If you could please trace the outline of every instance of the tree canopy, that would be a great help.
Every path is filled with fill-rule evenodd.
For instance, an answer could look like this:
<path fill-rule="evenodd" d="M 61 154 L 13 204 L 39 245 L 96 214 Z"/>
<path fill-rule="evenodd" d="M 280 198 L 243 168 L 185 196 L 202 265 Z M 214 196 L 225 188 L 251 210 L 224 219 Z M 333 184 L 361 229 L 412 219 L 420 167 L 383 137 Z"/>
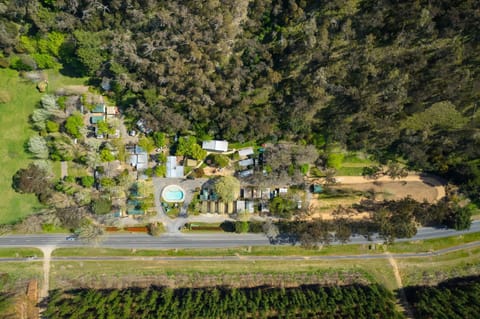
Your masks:
<path fill-rule="evenodd" d="M 220 199 L 225 202 L 231 202 L 237 199 L 240 194 L 240 182 L 235 177 L 231 176 L 222 176 L 215 181 L 214 188 Z"/>

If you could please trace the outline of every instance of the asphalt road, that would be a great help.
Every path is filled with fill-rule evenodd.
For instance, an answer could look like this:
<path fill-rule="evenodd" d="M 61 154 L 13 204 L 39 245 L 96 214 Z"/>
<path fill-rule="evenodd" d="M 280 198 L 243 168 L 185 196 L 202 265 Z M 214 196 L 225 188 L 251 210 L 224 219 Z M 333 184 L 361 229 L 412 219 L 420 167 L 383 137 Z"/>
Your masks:
<path fill-rule="evenodd" d="M 233 234 L 229 233 L 191 234 L 180 234 L 170 234 L 157 237 L 153 237 L 146 234 L 111 234 L 104 236 L 104 238 L 98 245 L 99 247 L 118 248 L 154 249 L 209 248 L 223 248 L 243 246 L 261 246 L 270 245 L 269 240 L 262 234 Z M 0 237 L 0 247 L 40 247 L 44 246 L 67 247 L 90 246 L 92 244 L 87 244 L 80 241 L 66 241 L 67 234 L 51 234 L 31 235 L 9 235 Z M 416 236 L 408 239 L 399 239 L 396 241 L 411 241 L 445 237 L 458 235 L 476 232 L 480 232 L 480 221 L 474 221 L 470 229 L 465 231 L 456 231 L 448 229 L 420 228 Z M 384 241 L 380 238 L 373 236 L 371 242 L 360 236 L 352 237 L 350 244 L 366 244 Z M 335 242 L 331 244 L 339 244 Z"/>

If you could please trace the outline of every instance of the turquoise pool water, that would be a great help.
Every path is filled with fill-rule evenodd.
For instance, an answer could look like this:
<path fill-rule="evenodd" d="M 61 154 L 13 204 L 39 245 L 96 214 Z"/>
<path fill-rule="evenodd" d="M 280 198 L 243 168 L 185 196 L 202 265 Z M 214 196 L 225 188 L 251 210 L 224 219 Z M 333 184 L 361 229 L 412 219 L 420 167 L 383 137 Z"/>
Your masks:
<path fill-rule="evenodd" d="M 179 186 L 173 185 L 169 185 L 163 190 L 162 195 L 163 199 L 168 202 L 176 202 L 183 201 L 184 199 L 184 191 Z"/>

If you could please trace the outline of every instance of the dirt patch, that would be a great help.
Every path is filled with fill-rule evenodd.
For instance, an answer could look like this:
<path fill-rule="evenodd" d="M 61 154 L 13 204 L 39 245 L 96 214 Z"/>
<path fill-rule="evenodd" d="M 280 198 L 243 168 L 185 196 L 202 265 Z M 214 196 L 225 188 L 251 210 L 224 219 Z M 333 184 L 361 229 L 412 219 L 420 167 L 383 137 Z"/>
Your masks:
<path fill-rule="evenodd" d="M 76 288 L 113 289 L 122 289 L 130 287 L 135 287 L 146 288 L 153 285 L 166 286 L 172 288 L 194 288 L 218 286 L 224 286 L 240 288 L 249 287 L 265 286 L 282 287 L 297 287 L 301 285 L 315 284 L 330 285 L 345 285 L 357 283 L 368 284 L 368 280 L 360 273 L 349 271 L 338 271 L 340 272 L 320 275 L 308 273 L 282 273 L 276 274 L 254 273 L 232 274 L 181 274 L 167 275 L 145 276 L 126 276 L 119 280 L 116 276 L 100 275 L 94 278 L 84 277 L 75 279 L 63 277 L 58 280 L 63 289 Z"/>
<path fill-rule="evenodd" d="M 386 179 L 379 181 L 371 181 L 367 180 L 362 177 L 342 177 L 338 178 L 341 183 L 330 187 L 334 189 L 348 189 L 365 192 L 372 191 L 376 193 L 376 200 L 398 200 L 409 196 L 414 199 L 421 202 L 425 200 L 432 203 L 443 197 L 445 194 L 443 186 L 434 184 L 426 180 L 420 179 L 416 176 L 411 176 L 409 180 L 393 181 Z M 353 196 L 341 198 L 318 199 L 315 195 L 310 201 L 311 209 L 313 213 L 309 218 L 321 218 L 327 220 L 333 219 L 333 211 L 339 206 L 350 207 L 354 204 L 359 202 L 364 198 L 361 196 Z M 355 219 L 369 218 L 369 213 L 357 213 L 350 218 Z"/>
<path fill-rule="evenodd" d="M 89 87 L 84 85 L 68 85 L 58 89 L 55 93 L 58 95 L 81 95 L 87 93 L 89 89 Z"/>
<path fill-rule="evenodd" d="M 231 176 L 234 174 L 234 170 L 230 168 L 223 168 L 219 170 L 219 169 L 212 167 L 205 167 L 203 169 L 206 176 Z"/>
<path fill-rule="evenodd" d="M 368 191 L 372 190 L 377 193 L 377 200 L 381 200 L 385 199 L 390 200 L 398 200 L 409 196 L 418 201 L 422 201 L 426 200 L 429 202 L 434 202 L 437 198 L 437 191 L 435 187 L 422 182 L 417 181 L 409 182 L 404 181 L 400 182 L 382 182 L 370 183 L 348 184 L 343 184 L 338 186 L 334 186 L 331 188 L 344 189 L 346 188 L 361 191 Z"/>

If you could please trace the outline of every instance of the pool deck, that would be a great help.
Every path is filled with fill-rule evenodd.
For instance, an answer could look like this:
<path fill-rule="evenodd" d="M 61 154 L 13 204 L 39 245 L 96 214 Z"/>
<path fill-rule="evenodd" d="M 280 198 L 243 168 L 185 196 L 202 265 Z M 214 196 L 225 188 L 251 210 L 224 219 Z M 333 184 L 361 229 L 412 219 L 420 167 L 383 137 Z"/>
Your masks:
<path fill-rule="evenodd" d="M 167 230 L 172 233 L 178 232 L 179 227 L 186 223 L 187 211 L 188 206 L 192 200 L 195 188 L 200 187 L 210 179 L 204 178 L 198 178 L 193 180 L 177 178 L 162 178 L 154 177 L 152 179 L 154 187 L 154 198 L 157 211 L 157 216 L 153 218 L 157 221 L 163 221 L 167 226 Z M 179 218 L 173 219 L 169 218 L 165 213 L 161 205 L 162 198 L 161 197 L 163 189 L 169 185 L 177 185 L 184 189 L 184 200 L 179 214 Z"/>
<path fill-rule="evenodd" d="M 180 186 L 176 184 L 172 184 L 164 187 L 162 191 L 162 195 L 161 196 L 164 201 L 167 202 L 175 203 L 182 202 L 185 200 L 185 190 Z M 177 193 L 181 193 L 181 195 L 177 198 L 172 198 L 172 196 L 168 196 L 168 192 L 173 193 L 171 192 Z"/>

